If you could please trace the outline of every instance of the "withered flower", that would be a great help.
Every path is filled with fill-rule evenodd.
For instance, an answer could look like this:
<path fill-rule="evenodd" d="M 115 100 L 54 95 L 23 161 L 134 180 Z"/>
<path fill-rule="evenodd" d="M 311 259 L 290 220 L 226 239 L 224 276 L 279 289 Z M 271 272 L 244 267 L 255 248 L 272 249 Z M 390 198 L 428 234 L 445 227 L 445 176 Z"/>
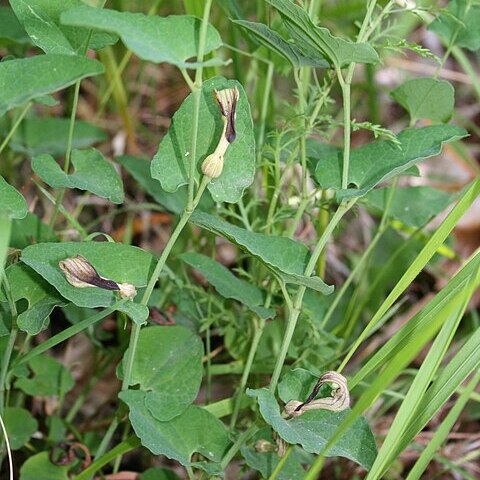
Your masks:
<path fill-rule="evenodd" d="M 236 110 L 239 94 L 238 87 L 218 91 L 214 90 L 215 97 L 218 103 L 222 115 L 223 125 L 223 129 L 221 137 L 214 152 L 207 157 L 202 164 L 202 172 L 207 176 L 211 178 L 218 178 L 222 173 L 224 161 L 224 156 L 229 144 L 234 142 L 236 138 L 235 120 L 236 116 Z"/>
<path fill-rule="evenodd" d="M 288 402 L 285 407 L 285 413 L 290 417 L 296 417 L 308 410 L 323 409 L 338 412 L 350 407 L 350 397 L 346 378 L 334 371 L 330 371 L 325 373 L 320 377 L 313 390 L 305 402 L 294 400 Z M 322 386 L 328 382 L 333 386 L 330 397 L 322 398 L 315 400 L 315 398 Z"/>
<path fill-rule="evenodd" d="M 137 292 L 134 286 L 127 283 L 119 284 L 112 280 L 100 276 L 91 263 L 81 255 L 65 259 L 59 262 L 59 267 L 64 273 L 68 282 L 73 286 L 77 288 L 96 287 L 113 291 L 118 291 L 121 298 L 134 298 Z"/>

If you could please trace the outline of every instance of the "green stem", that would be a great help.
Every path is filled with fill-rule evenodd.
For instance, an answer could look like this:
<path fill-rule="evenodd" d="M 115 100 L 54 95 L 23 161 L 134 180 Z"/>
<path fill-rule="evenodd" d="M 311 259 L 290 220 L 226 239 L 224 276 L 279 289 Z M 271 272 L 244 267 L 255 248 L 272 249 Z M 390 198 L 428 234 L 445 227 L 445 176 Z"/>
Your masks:
<path fill-rule="evenodd" d="M 258 430 L 258 428 L 253 422 L 248 429 L 240 435 L 232 446 L 225 455 L 221 462 L 221 468 L 225 469 L 230 462 L 235 456 L 240 449 L 242 445 L 248 441 Z"/>
<path fill-rule="evenodd" d="M 290 445 L 285 453 L 282 457 L 270 476 L 268 480 L 275 480 L 285 464 L 291 454 L 293 450 L 293 449 L 292 445 Z"/>
<path fill-rule="evenodd" d="M 300 312 L 306 288 L 305 286 L 300 286 L 292 306 L 289 310 L 289 317 L 287 323 L 287 328 L 283 338 L 280 352 L 277 358 L 270 384 L 270 390 L 274 393 L 280 376 L 296 325 Z M 318 259 L 333 231 L 343 217 L 355 203 L 356 199 L 341 203 L 319 240 L 311 256 L 304 273 L 305 277 L 310 277 L 315 269 Z"/>
<path fill-rule="evenodd" d="M 192 212 L 194 198 L 195 184 L 197 139 L 200 107 L 201 93 L 203 78 L 203 68 L 200 64 L 196 71 L 194 87 L 192 90 L 193 100 L 193 115 L 190 160 L 190 171 L 188 189 L 188 195 L 187 210 Z M 206 0 L 205 3 L 204 12 L 200 29 L 199 40 L 199 44 L 197 58 L 197 62 L 201 64 L 203 61 L 205 49 L 207 31 L 212 0 Z"/>
<path fill-rule="evenodd" d="M 464 71 L 470 79 L 476 95 L 478 100 L 480 100 L 480 80 L 478 74 L 476 70 L 473 66 L 468 57 L 460 48 L 455 46 L 451 51 L 453 56 L 458 62 Z"/>
<path fill-rule="evenodd" d="M 70 164 L 71 154 L 73 142 L 73 136 L 76 116 L 79 98 L 79 94 L 80 90 L 81 80 L 78 80 L 75 85 L 74 95 L 71 114 L 70 117 L 69 129 L 67 143 L 64 166 L 63 170 L 68 175 Z M 55 200 L 55 207 L 54 212 L 50 221 L 50 228 L 53 228 L 59 211 L 60 205 L 62 204 L 65 193 L 65 188 L 60 190 L 60 191 Z"/>
<path fill-rule="evenodd" d="M 26 105 L 17 118 L 11 128 L 4 140 L 0 146 L 0 153 L 3 152 L 3 151 L 8 144 L 21 122 L 33 104 L 30 102 L 26 104 Z"/>

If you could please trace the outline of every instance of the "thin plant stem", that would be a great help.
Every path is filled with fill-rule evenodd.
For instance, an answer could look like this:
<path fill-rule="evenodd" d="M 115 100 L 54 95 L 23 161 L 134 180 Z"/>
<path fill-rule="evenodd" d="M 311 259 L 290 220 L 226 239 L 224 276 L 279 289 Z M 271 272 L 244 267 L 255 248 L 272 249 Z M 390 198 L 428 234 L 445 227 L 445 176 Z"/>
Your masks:
<path fill-rule="evenodd" d="M 23 119 L 30 109 L 32 105 L 31 101 L 25 105 L 25 106 L 14 122 L 10 130 L 0 146 L 0 153 L 2 153 L 5 148 L 6 147 L 16 131 Z"/>
<path fill-rule="evenodd" d="M 270 391 L 275 392 L 290 344 L 300 312 L 306 288 L 305 286 L 299 286 L 292 308 L 289 308 L 289 316 L 287 322 L 287 328 L 284 335 L 279 355 L 278 355 L 270 384 Z M 343 217 L 355 203 L 356 199 L 342 202 L 329 223 L 327 227 L 318 241 L 316 246 L 311 256 L 304 273 L 305 277 L 310 277 L 315 269 L 318 259 L 333 231 Z"/>
<path fill-rule="evenodd" d="M 292 445 L 290 445 L 285 453 L 281 458 L 279 462 L 273 471 L 268 480 L 275 480 L 287 461 L 293 450 L 293 449 Z"/>
<path fill-rule="evenodd" d="M 195 189 L 196 159 L 198 128 L 200 108 L 201 92 L 203 80 L 203 68 L 202 64 L 204 57 L 207 30 L 212 0 L 205 0 L 204 12 L 200 29 L 197 62 L 200 63 L 196 71 L 195 78 L 194 88 L 192 89 L 193 101 L 192 130 L 190 158 L 190 167 L 188 189 L 188 194 L 187 211 L 192 211 Z"/>

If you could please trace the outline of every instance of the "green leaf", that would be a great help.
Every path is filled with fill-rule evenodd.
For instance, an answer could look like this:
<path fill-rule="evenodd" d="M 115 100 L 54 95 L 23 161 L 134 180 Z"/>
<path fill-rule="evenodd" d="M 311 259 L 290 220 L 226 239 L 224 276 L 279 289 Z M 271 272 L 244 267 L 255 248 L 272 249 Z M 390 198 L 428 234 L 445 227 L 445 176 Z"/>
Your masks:
<path fill-rule="evenodd" d="M 134 360 L 130 385 L 139 385 L 139 390 L 129 390 L 121 392 L 118 396 L 128 405 L 141 402 L 152 416 L 158 421 L 167 421 L 181 414 L 194 400 L 198 393 L 202 378 L 202 368 L 203 345 L 200 338 L 189 330 L 180 326 L 154 326 L 141 329 L 136 354 Z M 128 356 L 128 349 L 123 358 L 122 369 L 122 376 Z"/>
<path fill-rule="evenodd" d="M 266 25 L 261 23 L 251 22 L 244 20 L 234 20 L 233 22 L 241 26 L 250 32 L 260 43 L 281 56 L 291 63 L 294 68 L 299 68 L 303 66 L 321 67 L 326 68 L 329 64 L 325 57 L 319 53 L 308 56 L 303 55 L 299 48 L 295 45 L 288 42 L 275 31 L 271 29 Z"/>
<path fill-rule="evenodd" d="M 102 73 L 104 69 L 100 62 L 87 58 L 70 55 L 38 55 L 28 58 L 5 61 L 0 63 L 0 116 L 4 115 L 8 110 L 22 105 L 26 102 L 40 96 L 60 90 L 67 87 L 84 78 Z"/>
<path fill-rule="evenodd" d="M 67 303 L 49 283 L 28 266 L 20 262 L 12 265 L 6 269 L 6 273 L 12 293 L 13 299 L 16 302 L 24 298 L 28 303 L 28 308 L 24 311 L 20 311 L 17 320 L 18 327 L 30 335 L 35 335 L 46 328 L 49 322 L 49 316 L 54 308 Z"/>
<path fill-rule="evenodd" d="M 339 68 L 344 67 L 353 62 L 358 63 L 377 63 L 379 59 L 378 55 L 374 48 L 370 45 L 365 43 L 354 43 L 332 35 L 328 29 L 316 26 L 310 18 L 306 11 L 289 0 L 267 0 L 269 4 L 275 7 L 280 14 L 288 31 L 294 40 L 297 47 L 302 53 L 306 57 L 318 58 L 318 52 L 324 55 L 332 66 Z"/>
<path fill-rule="evenodd" d="M 42 355 L 34 358 L 29 362 L 29 366 L 33 373 L 33 377 L 29 378 L 19 378 L 15 383 L 15 387 L 20 389 L 27 394 L 33 396 L 61 396 L 73 388 L 74 384 L 73 378 L 69 370 L 65 368 L 62 364 L 53 358 L 47 355 Z"/>
<path fill-rule="evenodd" d="M 1 176 L 0 177 L 0 215 L 13 219 L 22 219 L 28 214 L 28 208 L 26 202 L 23 196 Z"/>
<path fill-rule="evenodd" d="M 45 153 L 55 156 L 64 155 L 69 134 L 70 118 L 40 117 L 33 117 L 24 119 L 12 138 L 9 146 L 13 151 L 25 153 L 29 156 L 33 157 Z M 72 148 L 76 149 L 89 147 L 96 143 L 105 141 L 107 137 L 104 131 L 98 127 L 85 121 L 76 120 L 72 140 Z"/>
<path fill-rule="evenodd" d="M 447 45 L 462 47 L 474 52 L 480 48 L 480 5 L 471 5 L 467 11 L 466 6 L 467 4 L 465 0 L 449 0 L 447 9 L 448 13 L 441 13 L 439 17 L 430 24 L 428 28 L 436 33 L 443 41 Z"/>
<path fill-rule="evenodd" d="M 195 211 L 191 218 L 191 222 L 211 232 L 226 238 L 258 259 L 279 276 L 284 276 L 287 283 L 301 283 L 307 286 L 314 284 L 315 289 L 326 295 L 332 293 L 333 287 L 327 285 L 318 277 L 305 277 L 303 273 L 308 263 L 310 256 L 308 248 L 304 245 L 288 238 L 261 234 L 238 227 L 218 218 L 203 212 Z"/>
<path fill-rule="evenodd" d="M 392 91 L 391 95 L 393 99 L 409 112 L 410 118 L 413 123 L 421 119 L 428 119 L 437 122 L 447 123 L 453 115 L 454 107 L 454 88 L 448 81 L 425 77 L 412 79 L 407 81 Z"/>
<path fill-rule="evenodd" d="M 86 47 L 87 40 L 89 43 L 89 48 L 100 49 L 107 45 L 112 45 L 117 41 L 117 37 L 101 33 L 93 32 L 90 39 L 90 33 L 88 29 L 67 27 L 60 24 L 60 17 L 61 13 L 72 8 L 83 5 L 82 0 L 10 0 L 11 5 L 18 19 L 24 27 L 35 45 L 42 49 L 47 54 L 82 54 Z"/>
<path fill-rule="evenodd" d="M 275 311 L 261 306 L 265 303 L 264 294 L 261 289 L 252 284 L 237 277 L 227 268 L 213 259 L 203 255 L 192 252 L 188 252 L 181 255 L 180 258 L 192 267 L 199 271 L 215 288 L 219 294 L 226 298 L 234 299 L 245 305 L 260 317 L 266 319 L 271 318 L 275 316 Z"/>
<path fill-rule="evenodd" d="M 60 261 L 80 254 L 86 258 L 97 270 L 100 275 L 120 283 L 130 283 L 137 287 L 142 287 L 147 285 L 149 277 L 153 270 L 154 259 L 151 254 L 146 252 L 139 248 L 119 243 L 90 241 L 83 242 L 47 243 L 32 245 L 24 249 L 22 253 L 22 261 L 31 267 L 57 289 L 61 295 L 78 306 L 91 308 L 111 306 L 119 300 L 115 292 L 93 287 L 77 288 L 68 283 L 63 272 L 59 268 Z M 120 310 L 131 316 L 132 320 L 138 323 L 143 323 L 148 316 L 148 307 L 129 301 L 119 306 Z"/>
<path fill-rule="evenodd" d="M 435 125 L 416 129 L 412 128 L 403 131 L 398 135 L 399 147 L 388 141 L 375 142 L 352 150 L 350 158 L 349 185 L 354 186 L 346 190 L 341 190 L 341 183 L 343 156 L 342 152 L 317 159 L 315 170 L 315 177 L 322 189 L 331 188 L 338 190 L 337 196 L 341 198 L 351 198 L 365 195 L 379 183 L 400 175 L 422 160 L 437 155 L 441 152 L 444 143 L 449 143 L 463 138 L 468 135 L 464 129 L 453 125 Z"/>
<path fill-rule="evenodd" d="M 69 480 L 68 472 L 69 466 L 57 466 L 51 463 L 48 452 L 44 452 L 37 454 L 30 457 L 24 462 L 20 470 L 20 480 Z"/>
<path fill-rule="evenodd" d="M 305 401 L 309 396 L 318 380 L 318 377 L 309 371 L 301 368 L 296 368 L 285 373 L 278 385 L 278 393 L 281 400 L 285 403 L 287 403 L 292 400 Z M 321 397 L 324 396 L 320 394 L 317 396 Z"/>
<path fill-rule="evenodd" d="M 54 188 L 77 188 L 82 190 L 86 190 L 99 196 L 110 200 L 114 203 L 122 203 L 124 199 L 123 185 L 120 177 L 113 166 L 108 162 L 98 150 L 91 148 L 87 150 L 73 150 L 71 160 L 76 172 L 69 175 L 64 172 L 52 156 L 45 153 L 32 159 L 32 169 L 44 182 Z"/>
<path fill-rule="evenodd" d="M 0 7 L 0 43 L 3 45 L 11 43 L 15 44 L 26 45 L 30 44 L 31 41 L 28 35 L 18 20 L 11 8 L 7 7 Z"/>
<path fill-rule="evenodd" d="M 181 187 L 174 192 L 167 192 L 163 189 L 158 181 L 153 179 L 151 175 L 151 161 L 125 155 L 114 159 L 127 170 L 140 185 L 144 191 L 154 198 L 154 200 L 166 209 L 171 212 L 178 215 L 182 213 L 187 203 L 187 186 Z M 197 208 L 206 211 L 212 210 L 214 204 L 210 196 L 203 195 Z"/>
<path fill-rule="evenodd" d="M 309 453 L 319 453 L 333 435 L 336 429 L 349 412 L 349 409 L 339 412 L 335 412 L 324 410 L 315 410 L 307 411 L 300 416 L 287 420 L 281 416 L 280 409 L 272 392 L 265 388 L 253 390 L 248 388 L 247 395 L 257 398 L 262 416 L 267 423 L 273 427 L 280 437 L 290 444 L 299 444 Z M 366 420 L 362 417 L 358 417 L 354 424 L 335 444 L 328 452 L 328 456 L 340 456 L 348 458 L 368 470 L 374 462 L 376 455 L 376 447 L 374 438 Z"/>
<path fill-rule="evenodd" d="M 151 468 L 147 470 L 141 475 L 140 480 L 181 480 L 173 471 L 167 469 L 159 468 Z"/>
<path fill-rule="evenodd" d="M 38 426 L 37 422 L 30 412 L 23 408 L 17 407 L 6 407 L 3 413 L 3 419 L 7 433 L 11 449 L 16 450 L 22 448 L 27 443 L 30 438 L 37 430 Z"/>
<path fill-rule="evenodd" d="M 253 182 L 255 169 L 255 141 L 252 120 L 248 100 L 242 85 L 234 80 L 227 80 L 222 77 L 216 77 L 205 82 L 202 87 L 197 140 L 195 177 L 198 181 L 200 166 L 206 156 L 214 152 L 222 134 L 223 124 L 221 113 L 213 93 L 214 89 L 218 90 L 237 87 L 239 91 L 239 96 L 236 113 L 236 127 L 237 133 L 236 140 L 228 146 L 224 159 L 224 168 L 219 178 L 214 179 L 209 183 L 208 188 L 215 201 L 219 202 L 223 201 L 233 203 L 240 199 L 245 189 Z M 190 163 L 192 159 L 190 155 L 192 132 L 193 100 L 193 94 L 189 94 L 175 114 L 167 134 L 161 141 L 158 151 L 152 161 L 152 177 L 159 180 L 164 190 L 168 192 L 176 191 L 178 187 L 188 184 Z"/>
<path fill-rule="evenodd" d="M 241 449 L 241 452 L 248 466 L 260 472 L 263 478 L 270 478 L 274 470 L 282 458 L 277 452 L 259 452 L 252 446 L 243 445 Z M 294 450 L 289 456 L 276 477 L 280 480 L 302 480 L 305 472 L 300 461 L 304 459 Z M 271 444 L 272 448 L 277 447 L 272 437 L 270 428 L 262 428 L 252 439 L 253 444 L 260 440 L 265 440 Z"/>
<path fill-rule="evenodd" d="M 388 213 L 388 217 L 401 221 L 405 225 L 416 228 L 422 227 L 454 201 L 456 196 L 454 194 L 426 186 L 412 186 L 414 187 L 395 188 Z M 379 188 L 371 191 L 363 198 L 362 202 L 366 204 L 367 208 L 374 213 L 381 215 L 385 208 L 385 204 L 389 196 L 390 188 Z"/>
<path fill-rule="evenodd" d="M 222 422 L 207 411 L 199 407 L 191 405 L 180 415 L 169 421 L 162 422 L 153 417 L 143 402 L 141 396 L 129 400 L 130 413 L 129 417 L 133 428 L 143 445 L 155 455 L 164 455 L 171 459 L 176 460 L 185 466 L 191 466 L 204 469 L 209 465 L 204 462 L 191 462 L 192 455 L 197 452 L 213 462 L 219 463 L 225 454 L 230 443 L 227 432 Z"/>
<path fill-rule="evenodd" d="M 82 6 L 68 11 L 61 15 L 61 22 L 72 26 L 90 28 L 96 30 L 101 30 L 117 34 L 122 40 L 128 49 L 132 50 L 136 55 L 145 60 L 157 63 L 170 63 L 181 68 L 197 68 L 200 64 L 193 62 L 187 62 L 188 59 L 196 56 L 198 49 L 198 42 L 201 19 L 188 15 L 162 17 L 158 16 L 149 16 L 139 13 L 120 12 L 106 9 L 99 9 L 86 6 Z M 204 52 L 209 53 L 221 47 L 222 43 L 219 33 L 212 25 L 208 24 Z"/>
<path fill-rule="evenodd" d="M 34 243 L 49 242 L 53 242 L 58 241 L 58 238 L 52 229 L 41 221 L 42 220 L 32 213 L 27 213 L 27 215 L 22 219 L 13 220 L 12 225 L 12 232 L 10 242 L 10 246 L 13 248 L 22 249 Z"/>

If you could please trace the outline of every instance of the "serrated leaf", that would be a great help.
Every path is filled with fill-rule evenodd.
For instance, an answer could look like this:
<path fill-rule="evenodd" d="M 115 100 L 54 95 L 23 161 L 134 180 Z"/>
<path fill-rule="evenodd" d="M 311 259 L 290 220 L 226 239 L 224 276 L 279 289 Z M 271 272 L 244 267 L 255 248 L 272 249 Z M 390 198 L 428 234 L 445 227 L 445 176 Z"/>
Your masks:
<path fill-rule="evenodd" d="M 219 178 L 214 179 L 209 183 L 208 188 L 214 200 L 218 202 L 223 201 L 233 203 L 240 199 L 245 189 L 253 182 L 255 169 L 255 140 L 249 103 L 242 85 L 234 80 L 227 80 L 222 77 L 216 77 L 205 82 L 202 87 L 197 140 L 195 178 L 199 180 L 201 164 L 207 155 L 213 153 L 220 139 L 223 128 L 223 123 L 219 107 L 214 97 L 213 90 L 237 87 L 239 91 L 235 122 L 237 134 L 235 141 L 228 146 L 224 159 L 224 168 Z M 193 94 L 189 94 L 175 114 L 167 134 L 163 139 L 151 164 L 152 176 L 160 181 L 163 189 L 169 192 L 173 192 L 183 185 L 187 185 L 191 158 L 190 154 L 192 133 L 193 99 Z"/>
<path fill-rule="evenodd" d="M 11 8 L 7 7 L 0 7 L 0 43 L 3 45 L 11 43 L 15 44 L 26 45 L 30 44 L 31 40 L 23 27 L 18 20 Z"/>
<path fill-rule="evenodd" d="M 28 458 L 22 466 L 20 470 L 20 480 L 69 480 L 68 474 L 69 466 L 59 466 L 55 465 L 50 461 L 49 452 L 42 452 Z"/>
<path fill-rule="evenodd" d="M 49 315 L 56 306 L 67 305 L 65 299 L 61 297 L 55 289 L 31 268 L 20 262 L 12 265 L 6 269 L 6 273 L 12 293 L 13 299 L 16 302 L 24 298 L 28 303 L 27 309 L 23 311 L 19 311 L 17 322 L 19 329 L 26 332 L 30 335 L 35 335 L 46 328 L 48 324 Z M 0 293 L 0 301 L 3 295 Z"/>
<path fill-rule="evenodd" d="M 466 137 L 468 133 L 462 128 L 451 125 L 436 125 L 420 128 L 412 128 L 402 131 L 397 137 L 400 142 L 399 146 L 387 141 L 374 142 L 352 150 L 350 158 L 349 179 L 350 188 L 341 191 L 341 184 L 343 157 L 342 152 L 326 156 L 317 161 L 315 169 L 315 177 L 322 188 L 332 188 L 339 191 L 336 197 L 343 198 L 362 197 L 379 183 L 404 173 L 411 167 L 422 160 L 437 155 L 441 152 L 444 143 L 449 143 Z"/>
<path fill-rule="evenodd" d="M 12 450 L 16 450 L 22 448 L 28 441 L 33 434 L 37 431 L 38 423 L 28 410 L 18 407 L 6 407 L 2 416 L 7 433 L 10 446 Z"/>
<path fill-rule="evenodd" d="M 234 20 L 233 22 L 248 30 L 260 43 L 289 61 L 294 68 L 299 68 L 303 66 L 321 67 L 326 68 L 329 64 L 325 57 L 318 52 L 309 56 L 304 56 L 297 46 L 288 42 L 275 31 L 271 29 L 266 25 L 261 23 L 252 22 L 244 20 Z"/>
<path fill-rule="evenodd" d="M 318 57 L 319 50 L 325 56 L 330 64 L 338 68 L 342 68 L 353 62 L 358 63 L 377 63 L 379 59 L 378 55 L 374 48 L 370 45 L 365 43 L 354 43 L 332 35 L 328 29 L 316 26 L 310 18 L 306 11 L 289 0 L 267 0 L 269 4 L 276 8 L 280 14 L 288 31 L 294 40 L 296 45 L 305 57 Z"/>
<path fill-rule="evenodd" d="M 142 329 L 139 336 L 137 351 L 134 360 L 130 385 L 139 385 L 139 390 L 129 390 L 121 392 L 119 396 L 126 404 L 141 402 L 152 416 L 158 421 L 167 421 L 181 414 L 194 400 L 198 393 L 202 378 L 202 367 L 203 345 L 201 339 L 189 330 L 180 326 L 155 326 Z M 128 349 L 123 358 L 121 375 L 122 377 L 128 355 Z"/>
<path fill-rule="evenodd" d="M 158 16 L 149 16 L 139 13 L 120 12 L 113 10 L 92 8 L 85 5 L 68 11 L 61 15 L 61 22 L 72 26 L 90 28 L 96 30 L 101 30 L 117 34 L 128 48 L 141 58 L 145 60 L 157 63 L 170 63 L 181 68 L 195 68 L 200 65 L 195 62 L 187 62 L 188 59 L 196 56 L 198 49 L 198 42 L 201 19 L 188 15 L 162 17 Z M 210 23 L 207 28 L 204 53 L 209 53 L 221 47 L 222 43 L 219 33 Z M 179 37 L 181 33 L 181 42 Z"/>
<path fill-rule="evenodd" d="M 275 310 L 262 307 L 265 302 L 264 295 L 261 289 L 250 283 L 235 276 L 228 268 L 209 257 L 193 252 L 188 252 L 179 256 L 182 260 L 200 272 L 215 288 L 219 294 L 226 298 L 234 299 L 245 305 L 260 317 L 266 319 L 271 318 L 275 316 Z"/>
<path fill-rule="evenodd" d="M 75 170 L 71 175 L 66 174 L 51 155 L 45 154 L 33 158 L 32 163 L 32 169 L 44 182 L 54 188 L 75 188 L 88 191 L 103 198 L 107 198 L 114 203 L 122 203 L 124 199 L 123 185 L 120 177 L 114 168 L 103 156 L 98 150 L 91 148 L 87 150 L 73 150 L 71 160 Z"/>
<path fill-rule="evenodd" d="M 23 196 L 1 176 L 0 177 L 0 215 L 5 216 L 11 219 L 22 219 L 28 214 L 28 208 L 26 202 Z"/>
<path fill-rule="evenodd" d="M 182 213 L 187 203 L 187 187 L 180 187 L 176 192 L 166 192 L 158 181 L 152 178 L 151 173 L 151 162 L 147 160 L 125 155 L 114 159 L 127 170 L 140 185 L 144 191 L 154 198 L 154 200 L 169 211 L 178 215 Z M 209 211 L 213 208 L 214 204 L 212 200 L 209 196 L 205 195 L 201 198 L 198 208 L 205 211 Z"/>
<path fill-rule="evenodd" d="M 11 5 L 18 19 L 24 27 L 35 45 L 42 49 L 47 54 L 81 54 L 86 48 L 86 42 L 89 41 L 89 48 L 98 49 L 116 43 L 117 37 L 103 33 L 94 32 L 90 35 L 89 29 L 68 27 L 60 24 L 60 17 L 61 13 L 72 8 L 83 5 L 82 0 L 10 0 Z"/>
<path fill-rule="evenodd" d="M 13 151 L 25 153 L 31 157 L 46 153 L 55 156 L 64 155 L 69 134 L 70 118 L 42 117 L 33 117 L 24 119 L 12 138 L 9 146 Z M 72 140 L 72 148 L 76 149 L 87 148 L 98 142 L 103 142 L 107 137 L 104 131 L 95 125 L 80 120 L 76 120 Z"/>
<path fill-rule="evenodd" d="M 453 113 L 454 107 L 454 89 L 448 81 L 431 78 L 417 78 L 409 80 L 398 87 L 391 92 L 392 98 L 404 108 L 408 111 L 413 123 L 420 119 L 428 119 L 437 122 L 445 123 L 449 121 Z"/>
<path fill-rule="evenodd" d="M 133 428 L 143 445 L 156 455 L 164 455 L 179 462 L 185 466 L 192 466 L 206 470 L 210 464 L 203 462 L 192 462 L 190 457 L 197 452 L 213 462 L 219 463 L 225 454 L 230 443 L 227 432 L 222 422 L 207 411 L 199 407 L 191 405 L 180 415 L 169 421 L 163 422 L 156 420 L 147 409 L 141 397 L 132 397 L 129 403 L 130 413 L 129 417 Z"/>
<path fill-rule="evenodd" d="M 428 28 L 436 33 L 442 39 L 445 44 L 465 48 L 471 51 L 477 51 L 480 47 L 480 5 L 471 5 L 468 11 L 466 8 L 467 4 L 465 0 L 450 0 L 448 3 L 448 14 L 442 12 L 439 17 L 430 24 Z"/>
<path fill-rule="evenodd" d="M 65 368 L 62 364 L 53 358 L 47 355 L 40 355 L 33 358 L 28 362 L 29 366 L 33 373 L 33 376 L 28 378 L 19 378 L 15 383 L 15 387 L 20 389 L 27 394 L 33 396 L 43 396 L 62 395 L 72 389 L 74 385 L 74 380 L 69 370 Z"/>
<path fill-rule="evenodd" d="M 248 388 L 247 395 L 257 398 L 261 414 L 265 421 L 287 442 L 294 445 L 299 444 L 309 453 L 319 453 L 333 435 L 339 425 L 351 410 L 349 409 L 339 412 L 335 412 L 324 410 L 313 410 L 304 412 L 301 416 L 286 420 L 281 415 L 279 406 L 272 392 L 265 388 L 253 390 Z M 327 456 L 340 456 L 348 458 L 368 470 L 374 462 L 377 452 L 374 438 L 366 420 L 362 417 L 358 417 L 352 426 L 335 444 L 328 452 Z"/>
<path fill-rule="evenodd" d="M 120 283 L 129 283 L 138 288 L 146 286 L 153 269 L 154 258 L 151 254 L 139 248 L 119 243 L 90 241 L 83 242 L 45 243 L 32 245 L 24 249 L 22 253 L 22 261 L 32 268 L 51 284 L 64 297 L 78 306 L 91 308 L 111 306 L 119 300 L 115 292 L 93 287 L 77 288 L 68 283 L 64 274 L 59 267 L 60 261 L 80 254 L 88 260 L 97 270 L 100 275 Z M 132 320 L 138 323 L 143 323 L 148 316 L 148 307 L 131 301 L 120 305 L 118 309 L 131 316 Z"/>
<path fill-rule="evenodd" d="M 4 115 L 7 111 L 37 97 L 57 91 L 67 87 L 84 78 L 102 73 L 104 69 L 100 62 L 87 58 L 71 55 L 37 55 L 37 56 L 0 62 L 0 116 Z"/>
<path fill-rule="evenodd" d="M 327 285 L 318 277 L 305 277 L 303 273 L 307 265 L 310 255 L 308 248 L 304 245 L 288 238 L 261 234 L 238 227 L 218 218 L 203 212 L 195 211 L 191 218 L 191 222 L 231 241 L 258 259 L 278 275 L 283 277 L 287 283 L 300 283 L 308 287 L 315 286 L 315 289 L 326 295 L 332 293 L 333 287 Z"/>
<path fill-rule="evenodd" d="M 404 224 L 416 228 L 422 227 L 428 223 L 431 219 L 441 212 L 451 203 L 455 200 L 456 195 L 448 192 L 425 186 L 412 186 L 414 187 L 396 188 L 392 197 L 388 213 L 388 217 L 401 221 Z M 389 196 L 390 188 L 379 188 L 371 191 L 363 198 L 362 202 L 366 204 L 367 208 L 371 211 L 377 214 L 382 214 L 385 208 L 386 201 Z"/>

